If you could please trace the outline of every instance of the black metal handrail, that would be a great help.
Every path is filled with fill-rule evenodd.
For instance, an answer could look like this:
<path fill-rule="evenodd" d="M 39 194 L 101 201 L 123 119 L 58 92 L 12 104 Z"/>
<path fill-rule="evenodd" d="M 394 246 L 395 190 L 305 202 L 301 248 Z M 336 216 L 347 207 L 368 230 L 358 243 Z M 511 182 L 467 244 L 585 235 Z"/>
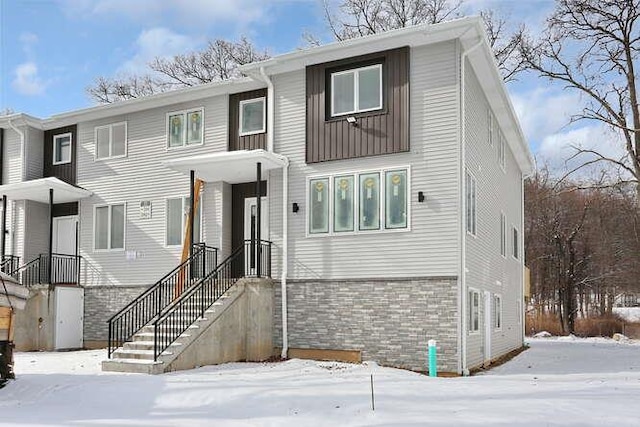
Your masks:
<path fill-rule="evenodd" d="M 247 240 L 239 247 L 208 275 L 200 280 L 163 311 L 153 323 L 154 329 L 154 361 L 165 350 L 198 319 L 202 317 L 207 309 L 212 305 L 234 285 L 240 277 L 249 276 L 245 273 L 251 268 L 251 262 L 256 262 L 259 258 L 265 260 L 260 277 L 270 277 L 271 272 L 270 257 L 272 244 L 268 241 L 262 241 L 259 245 L 254 241 Z M 238 275 L 238 269 L 233 265 L 244 260 L 246 268 L 244 273 Z"/>
<path fill-rule="evenodd" d="M 161 314 L 162 310 L 170 304 L 182 293 L 189 290 L 194 283 L 194 279 L 202 279 L 217 267 L 217 248 L 211 247 L 204 244 L 194 244 L 192 255 L 150 287 L 114 315 L 108 321 L 108 357 L 110 358 L 114 350 L 119 347 L 153 319 Z"/>
<path fill-rule="evenodd" d="M 79 279 L 80 263 L 81 257 L 76 255 L 72 255 L 53 253 L 49 256 L 48 254 L 41 254 L 36 258 L 26 264 L 8 273 L 24 286 L 31 287 L 38 284 L 79 284 Z M 49 270 L 49 259 L 51 259 L 51 270 Z"/>
<path fill-rule="evenodd" d="M 0 271 L 10 275 L 16 271 L 20 266 L 20 257 L 13 255 L 4 255 L 0 262 Z"/>

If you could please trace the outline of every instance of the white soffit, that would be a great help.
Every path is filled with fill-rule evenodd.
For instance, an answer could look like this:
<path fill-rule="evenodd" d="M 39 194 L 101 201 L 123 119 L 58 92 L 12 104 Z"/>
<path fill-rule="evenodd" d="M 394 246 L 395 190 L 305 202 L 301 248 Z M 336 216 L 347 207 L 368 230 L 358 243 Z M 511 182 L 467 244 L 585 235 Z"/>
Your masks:
<path fill-rule="evenodd" d="M 163 165 L 171 169 L 188 174 L 193 170 L 197 178 L 209 182 L 223 181 L 232 184 L 256 181 L 256 164 L 260 161 L 262 172 L 281 168 L 287 165 L 288 161 L 285 156 L 259 149 L 257 150 L 243 150 L 205 154 L 173 159 L 164 161 Z"/>
<path fill-rule="evenodd" d="M 29 200 L 42 203 L 49 203 L 49 190 L 53 188 L 53 203 L 65 203 L 74 202 L 92 195 L 91 191 L 78 187 L 74 186 L 54 177 L 48 177 L 39 179 L 4 185 L 0 185 L 0 196 L 4 195 L 11 200 Z"/>

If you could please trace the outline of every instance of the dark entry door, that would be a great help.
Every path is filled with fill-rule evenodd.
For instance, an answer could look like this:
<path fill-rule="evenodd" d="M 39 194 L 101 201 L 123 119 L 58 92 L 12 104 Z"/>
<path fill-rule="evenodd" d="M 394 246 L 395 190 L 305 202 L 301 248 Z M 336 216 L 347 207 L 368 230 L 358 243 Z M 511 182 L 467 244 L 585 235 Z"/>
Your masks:
<path fill-rule="evenodd" d="M 232 250 L 234 251 L 243 245 L 245 238 L 245 211 L 246 199 L 256 198 L 256 182 L 247 182 L 249 183 L 232 184 L 232 231 L 231 236 Z M 240 277 L 244 276 L 245 270 L 244 260 L 241 259 L 233 264 L 232 269 L 235 277 Z M 267 197 L 267 185 L 266 181 L 261 181 L 260 189 L 261 197 Z"/>

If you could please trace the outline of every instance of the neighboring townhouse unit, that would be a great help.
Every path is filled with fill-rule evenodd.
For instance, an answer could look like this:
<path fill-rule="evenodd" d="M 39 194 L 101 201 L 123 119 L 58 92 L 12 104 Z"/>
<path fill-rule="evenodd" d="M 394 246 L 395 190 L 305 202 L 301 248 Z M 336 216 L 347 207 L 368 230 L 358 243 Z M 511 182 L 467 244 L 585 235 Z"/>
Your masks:
<path fill-rule="evenodd" d="M 79 255 L 79 286 L 84 292 L 83 344 L 87 347 L 109 346 L 105 369 L 158 372 L 229 360 L 259 360 L 274 355 L 368 361 L 426 372 L 428 339 L 437 339 L 440 371 L 465 373 L 523 346 L 523 181 L 534 165 L 478 17 L 444 23 L 407 28 L 287 54 L 240 68 L 247 77 L 53 116 L 45 121 L 32 120 L 45 146 L 52 146 L 51 160 L 70 155 L 75 170 L 61 180 L 73 186 L 74 200 L 64 213 L 77 216 L 80 223 L 73 254 Z M 17 132 L 3 118 L 5 157 L 16 145 Z M 26 253 L 18 236 L 12 246 L 25 262 L 37 251 Z M 59 141 L 68 133 L 73 143 L 69 155 Z M 29 236 L 32 228 L 18 225 L 13 235 Z M 50 220 L 43 209 L 37 229 Z M 47 171 L 47 150 L 40 169 Z M 13 184 L 3 181 L 0 194 Z"/>

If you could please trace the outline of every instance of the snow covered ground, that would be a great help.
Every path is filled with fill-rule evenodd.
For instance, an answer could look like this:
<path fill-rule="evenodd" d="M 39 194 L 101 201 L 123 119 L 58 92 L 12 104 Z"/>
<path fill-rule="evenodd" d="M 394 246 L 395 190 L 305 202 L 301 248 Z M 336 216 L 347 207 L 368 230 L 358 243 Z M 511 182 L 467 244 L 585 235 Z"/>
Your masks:
<path fill-rule="evenodd" d="M 281 363 L 249 364 L 236 363 L 156 376 L 133 374 L 101 373 L 99 364 L 105 354 L 103 350 L 62 353 L 16 353 L 16 379 L 0 391 L 0 426 L 336 426 L 513 425 L 637 426 L 640 422 L 640 342 L 620 343 L 604 339 L 549 338 L 530 340 L 531 348 L 508 363 L 481 375 L 463 378 L 431 378 L 410 372 L 364 364 L 360 365 L 294 360 Z M 375 378 L 375 412 L 371 410 L 370 373 Z"/>

